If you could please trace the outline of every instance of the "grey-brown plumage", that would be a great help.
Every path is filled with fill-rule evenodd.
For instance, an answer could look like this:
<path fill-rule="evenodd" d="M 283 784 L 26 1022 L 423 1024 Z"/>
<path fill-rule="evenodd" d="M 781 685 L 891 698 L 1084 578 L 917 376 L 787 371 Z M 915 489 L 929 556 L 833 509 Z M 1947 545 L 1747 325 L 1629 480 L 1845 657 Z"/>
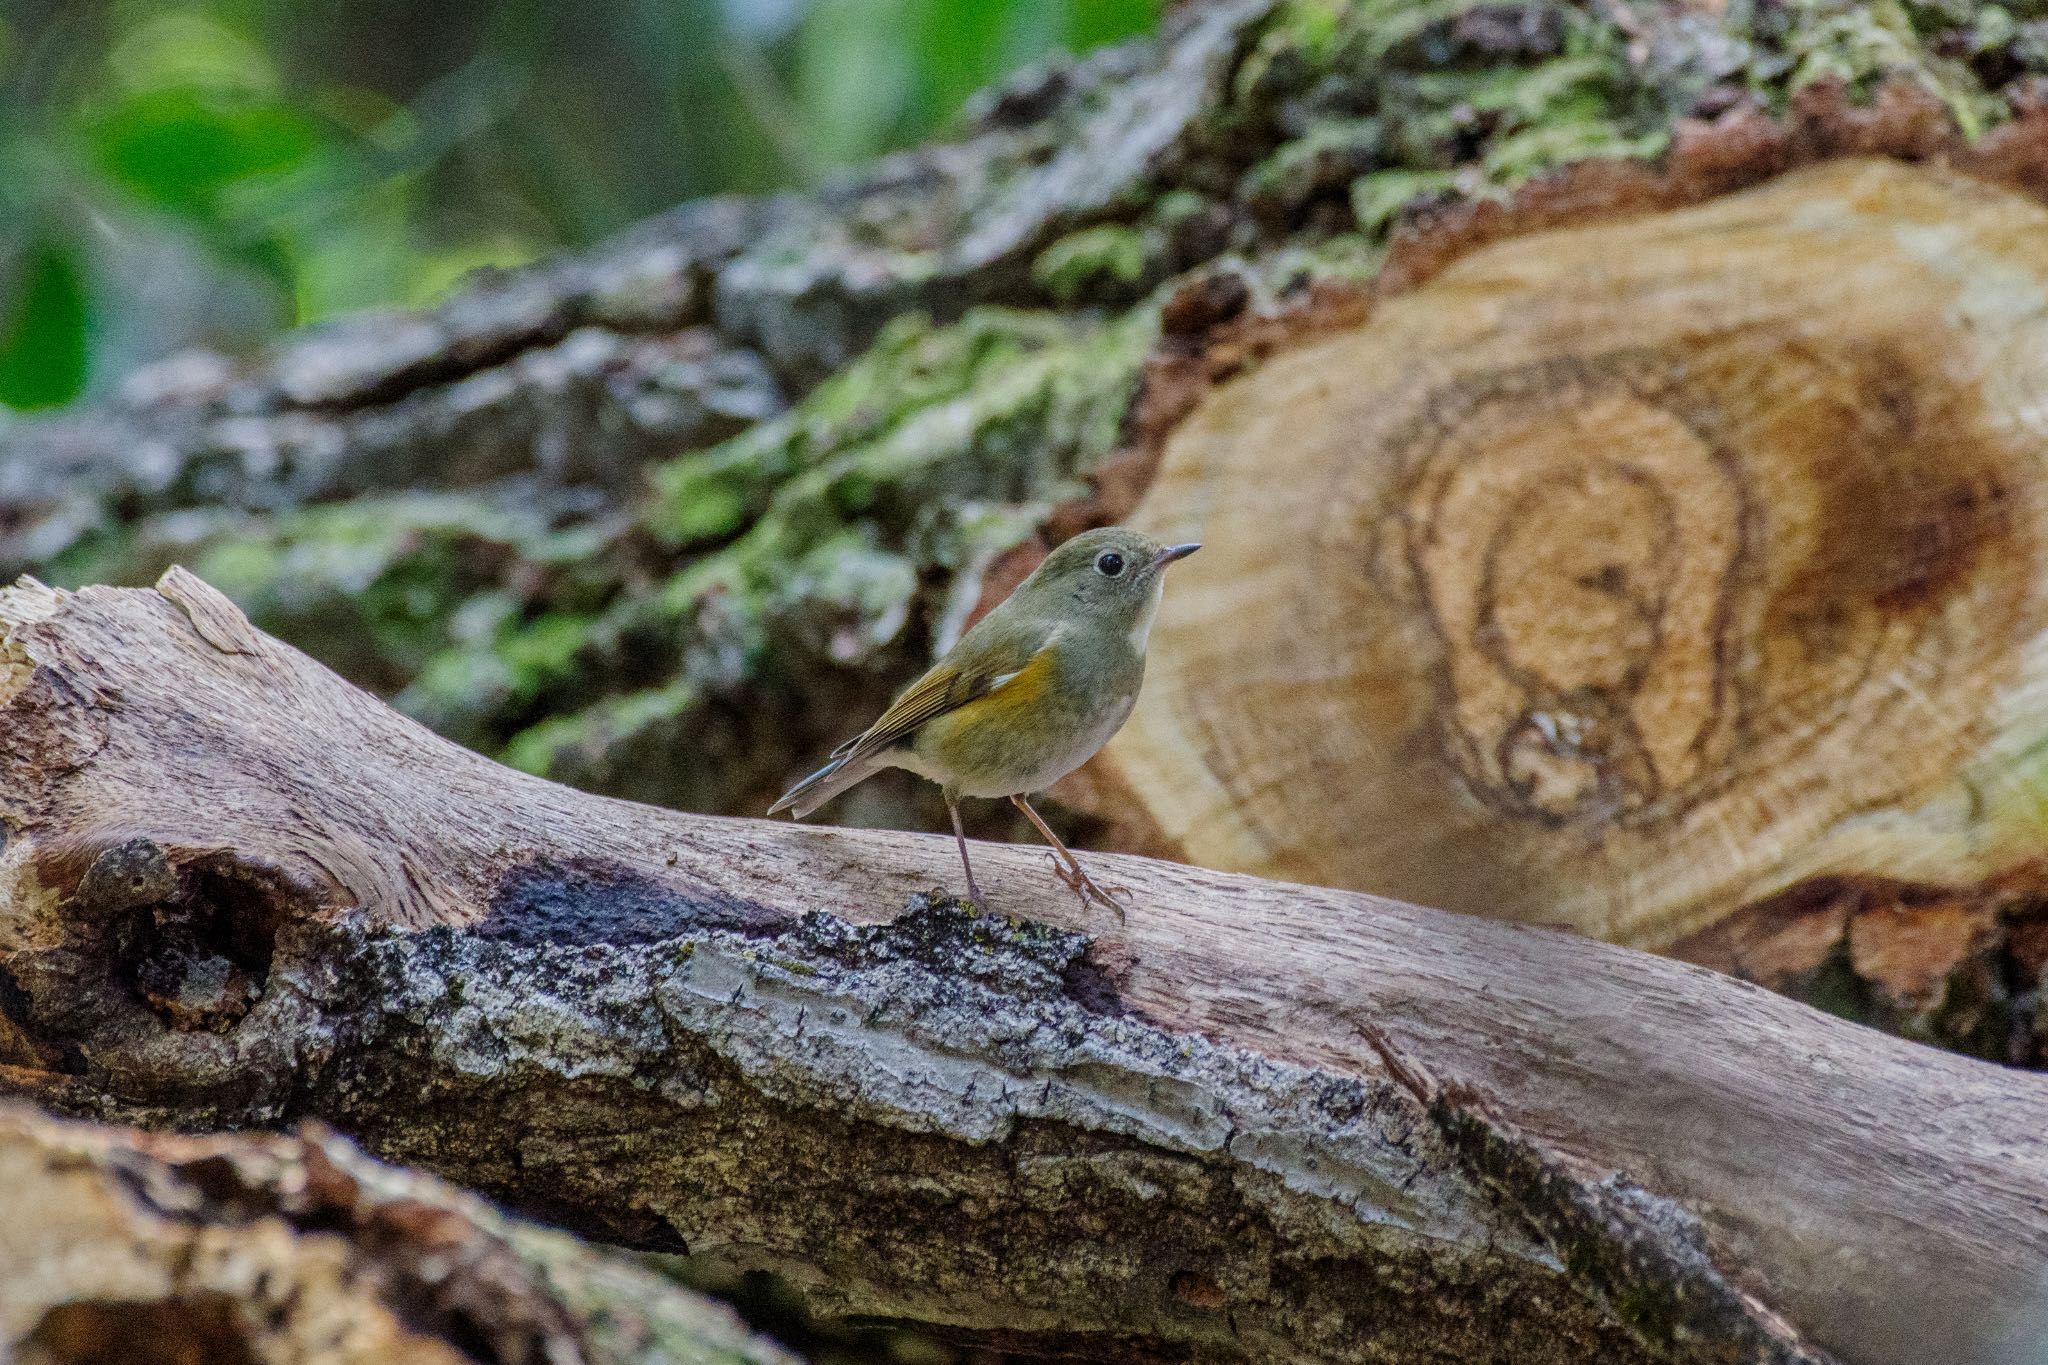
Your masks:
<path fill-rule="evenodd" d="M 1112 527 L 1083 533 L 1057 547 L 1028 579 L 961 638 L 948 655 L 898 697 L 882 717 L 776 802 L 770 813 L 790 809 L 800 818 L 883 767 L 903 767 L 939 783 L 950 810 L 972 898 L 980 901 L 956 807 L 959 796 L 1010 797 L 1067 861 L 1061 876 L 1080 893 L 1121 909 L 1084 871 L 1023 797 L 1050 785 L 1091 757 L 1127 719 L 1142 683 L 1146 643 L 1160 601 L 1165 567 L 1198 546 L 1162 546 L 1137 532 Z"/>

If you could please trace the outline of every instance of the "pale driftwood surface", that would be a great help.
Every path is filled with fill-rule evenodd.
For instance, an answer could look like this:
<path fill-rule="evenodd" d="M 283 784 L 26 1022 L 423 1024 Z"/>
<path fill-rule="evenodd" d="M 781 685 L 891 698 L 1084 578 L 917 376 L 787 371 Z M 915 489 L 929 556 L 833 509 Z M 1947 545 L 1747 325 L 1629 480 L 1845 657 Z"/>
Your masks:
<path fill-rule="evenodd" d="M 1 678 L 0 1055 L 8 1087 L 73 1111 L 197 1127 L 324 1117 L 371 1146 L 601 1237 L 725 1255 L 790 1273 L 827 1309 L 913 1320 L 1012 1345 L 1103 1358 L 1379 1361 L 1928 1360 L 2008 1359 L 2030 1339 L 2048 1269 L 2048 1082 L 1891 1040 L 1701 969 L 1563 935 L 1134 858 L 1100 860 L 1136 903 L 1127 923 L 1081 916 L 1032 848 L 984 848 L 976 863 L 1001 908 L 1045 923 L 1020 926 L 927 894 L 955 870 L 946 839 L 690 817 L 582 794 L 507 770 L 430 735 L 289 648 L 245 628 L 203 583 L 179 574 L 158 591 L 19 587 L 0 600 L 9 635 Z"/>
<path fill-rule="evenodd" d="M 58 1121 L 19 1105 L 0 1105 L 0 1359 L 27 1365 L 85 1365 L 89 1362 L 205 1362 L 216 1365 L 458 1365 L 797 1365 L 796 1357 L 747 1333 L 730 1312 L 619 1258 L 585 1249 L 566 1236 L 510 1222 L 433 1178 L 379 1166 L 330 1132 L 180 1138 Z"/>

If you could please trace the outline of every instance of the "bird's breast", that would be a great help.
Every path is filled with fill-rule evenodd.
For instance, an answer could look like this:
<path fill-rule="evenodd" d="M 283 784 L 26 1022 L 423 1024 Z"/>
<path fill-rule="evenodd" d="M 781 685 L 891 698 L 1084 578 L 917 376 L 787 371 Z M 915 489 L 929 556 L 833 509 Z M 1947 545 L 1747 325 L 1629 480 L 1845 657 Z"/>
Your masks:
<path fill-rule="evenodd" d="M 1136 698 L 1137 677 L 1077 677 L 1072 670 L 1053 669 L 1040 685 L 1015 690 L 1003 688 L 980 701 L 930 721 L 918 734 L 914 749 L 933 776 L 967 795 L 994 798 L 1044 789 L 1091 758 L 1127 720 Z"/>

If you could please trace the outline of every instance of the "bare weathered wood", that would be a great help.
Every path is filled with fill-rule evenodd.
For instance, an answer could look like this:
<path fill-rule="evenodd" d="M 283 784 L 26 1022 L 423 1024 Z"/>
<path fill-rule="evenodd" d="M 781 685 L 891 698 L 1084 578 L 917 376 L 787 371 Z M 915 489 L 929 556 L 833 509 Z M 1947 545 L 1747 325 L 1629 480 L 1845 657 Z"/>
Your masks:
<path fill-rule="evenodd" d="M 460 1365 L 485 1359 L 511 1365 L 797 1365 L 794 1356 L 745 1332 L 730 1312 L 618 1258 L 581 1247 L 568 1237 L 505 1219 L 435 1179 L 376 1165 L 334 1134 L 314 1127 L 293 1136 L 176 1137 L 57 1121 L 19 1105 L 0 1105 L 0 1358 L 26 1365 L 88 1365 L 92 1362 L 206 1362 L 216 1365 Z"/>
<path fill-rule="evenodd" d="M 391 1158 L 420 1164 L 596 1235 L 781 1268 L 830 1309 L 917 1321 L 1037 1349 L 1226 1360 L 1923 1360 L 1934 1341 L 1953 1359 L 1991 1360 L 2027 1339 L 2048 1259 L 2048 1081 L 1912 1047 L 1684 964 L 1551 933 L 1133 858 L 1107 860 L 1136 903 L 1127 923 L 1081 917 L 1033 849 L 991 847 L 976 856 L 999 907 L 1038 924 L 974 914 L 930 891 L 952 873 L 946 840 L 691 817 L 584 795 L 506 770 L 430 735 L 277 641 L 232 628 L 230 609 L 187 576 L 176 591 L 12 589 L 0 601 L 8 632 L 0 693 L 0 1075 L 10 1087 L 70 1110 L 197 1127 L 323 1116 Z"/>

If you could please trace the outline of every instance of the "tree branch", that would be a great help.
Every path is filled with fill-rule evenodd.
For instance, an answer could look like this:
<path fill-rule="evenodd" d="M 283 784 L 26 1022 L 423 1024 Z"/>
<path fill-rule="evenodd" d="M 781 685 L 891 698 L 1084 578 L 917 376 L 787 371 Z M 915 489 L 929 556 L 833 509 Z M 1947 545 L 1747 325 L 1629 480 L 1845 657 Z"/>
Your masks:
<path fill-rule="evenodd" d="M 390 1159 L 419 1164 L 597 1236 L 726 1256 L 792 1273 L 829 1310 L 919 1321 L 1037 1350 L 1226 1359 L 1918 1361 L 1937 1338 L 1951 1359 L 1986 1359 L 2029 1326 L 2048 1261 L 2048 1082 L 1886 1039 L 1704 970 L 1566 936 L 1140 859 L 1106 859 L 1137 902 L 1127 924 L 1081 918 L 1033 849 L 993 847 L 976 856 L 997 905 L 1034 923 L 978 914 L 930 889 L 952 871 L 944 839 L 687 816 L 581 794 L 500 767 L 437 738 L 246 623 L 208 586 L 176 571 L 158 590 L 7 590 L 0 730 L 0 1058 L 8 1087 L 70 1111 L 191 1127 L 327 1118 Z"/>

